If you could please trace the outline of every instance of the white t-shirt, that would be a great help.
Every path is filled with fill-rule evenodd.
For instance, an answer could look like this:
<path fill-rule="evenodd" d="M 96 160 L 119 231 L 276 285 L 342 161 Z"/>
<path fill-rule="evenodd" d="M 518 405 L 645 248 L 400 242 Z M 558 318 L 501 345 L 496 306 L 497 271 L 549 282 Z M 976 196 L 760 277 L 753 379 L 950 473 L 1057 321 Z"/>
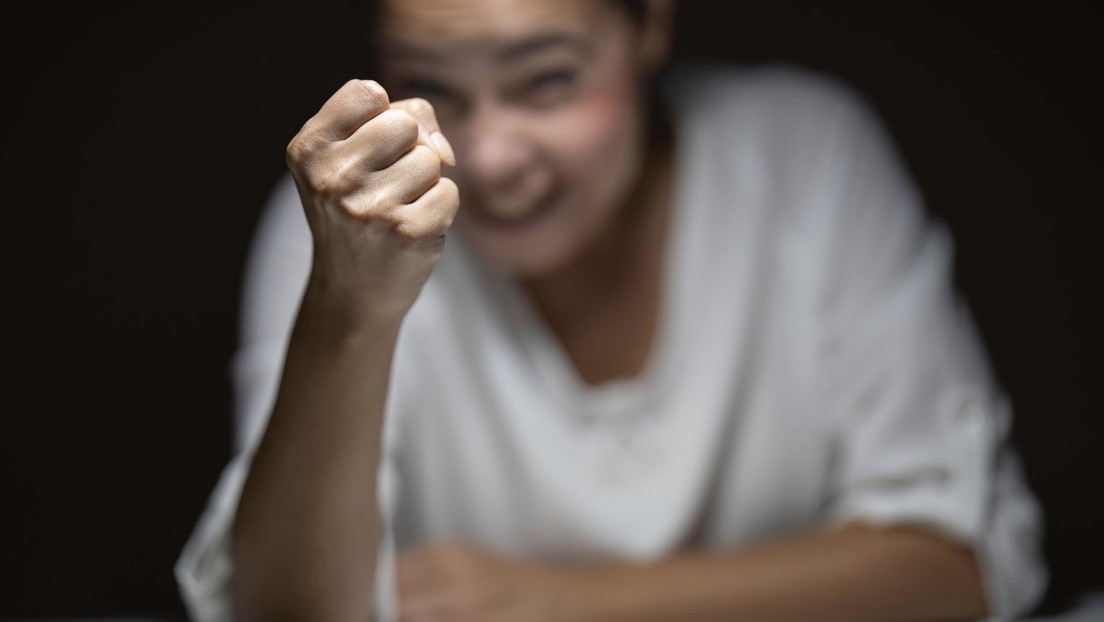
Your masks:
<path fill-rule="evenodd" d="M 945 229 L 931 220 L 876 116 L 850 90 L 827 78 L 787 67 L 674 69 L 662 85 L 674 111 L 677 142 L 675 205 L 657 339 L 641 376 L 588 387 L 517 285 L 485 262 L 457 235 L 450 235 L 441 261 L 404 323 L 397 348 L 388 403 L 380 497 L 387 527 L 376 588 L 385 611 L 393 606 L 393 552 L 428 537 L 454 537 L 499 553 L 538 558 L 648 560 L 682 550 L 736 547 L 860 518 L 876 524 L 912 523 L 930 526 L 976 549 L 992 606 L 1001 619 L 1023 612 L 1039 599 L 1047 578 L 1038 552 L 1041 517 L 1008 441 L 1010 405 L 994 382 L 972 324 L 951 286 L 951 242 Z M 293 184 L 286 178 L 276 189 L 260 224 L 247 273 L 240 350 L 233 361 L 238 454 L 228 466 L 175 569 L 186 602 L 195 620 L 230 620 L 225 583 L 231 571 L 226 539 L 244 476 L 274 400 L 289 332 L 310 266 L 311 239 Z"/>

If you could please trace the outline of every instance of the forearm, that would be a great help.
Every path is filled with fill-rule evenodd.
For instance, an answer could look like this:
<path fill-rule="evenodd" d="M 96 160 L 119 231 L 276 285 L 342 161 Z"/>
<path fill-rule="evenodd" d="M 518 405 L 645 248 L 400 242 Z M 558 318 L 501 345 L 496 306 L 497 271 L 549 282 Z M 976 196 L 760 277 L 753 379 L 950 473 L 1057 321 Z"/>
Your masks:
<path fill-rule="evenodd" d="M 836 620 L 849 622 L 907 620 L 973 620 L 985 617 L 986 609 L 980 576 L 971 553 L 931 534 L 909 529 L 877 530 L 851 526 L 835 532 L 802 536 L 742 551 L 682 556 L 647 565 L 584 569 L 579 598 L 580 618 L 592 622 L 661 622 L 681 620 L 824 622 Z"/>
<path fill-rule="evenodd" d="M 270 421 L 256 453 L 239 504 L 231 540 L 234 563 L 233 592 L 238 616 L 247 620 L 368 620 L 371 614 L 379 520 L 376 487 L 386 393 L 398 322 L 356 322 L 308 289 L 290 341 L 281 385 Z"/>

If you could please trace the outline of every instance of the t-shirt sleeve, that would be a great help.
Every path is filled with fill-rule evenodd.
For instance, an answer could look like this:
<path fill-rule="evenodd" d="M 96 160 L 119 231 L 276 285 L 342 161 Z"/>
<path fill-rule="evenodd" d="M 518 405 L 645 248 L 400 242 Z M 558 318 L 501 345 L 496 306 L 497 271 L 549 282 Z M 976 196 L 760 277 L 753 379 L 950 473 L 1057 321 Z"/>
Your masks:
<path fill-rule="evenodd" d="M 234 455 L 222 472 L 202 514 L 174 567 L 178 586 L 190 618 L 197 622 L 228 622 L 234 620 L 228 587 L 233 571 L 228 541 L 239 498 L 257 445 L 262 436 L 276 398 L 287 344 L 309 273 L 312 249 L 310 233 L 293 181 L 288 175 L 276 186 L 261 216 L 246 267 L 241 308 L 240 346 L 229 365 L 234 397 Z M 392 607 L 393 546 L 388 516 L 398 493 L 398 476 L 392 457 L 394 425 L 385 424 L 384 450 L 379 473 L 378 498 L 385 517 L 377 569 L 377 612 L 380 620 L 389 620 Z M 388 413 L 396 410 L 397 391 L 394 386 L 389 394 Z"/>
<path fill-rule="evenodd" d="M 996 619 L 1010 619 L 1030 609 L 1040 598 L 1047 580 L 1039 549 L 1042 514 L 1025 481 L 1009 435 L 1012 419 L 1011 405 L 994 380 L 966 306 L 956 297 L 952 281 L 952 241 L 945 227 L 926 213 L 921 197 L 898 158 L 886 131 L 861 100 L 845 98 L 826 158 L 837 184 L 823 225 L 824 286 L 818 302 L 823 312 L 818 349 L 824 405 L 831 422 L 836 459 L 830 513 L 832 522 L 860 521 L 874 525 L 916 525 L 930 528 L 972 548 L 980 564 L 990 608 Z"/>

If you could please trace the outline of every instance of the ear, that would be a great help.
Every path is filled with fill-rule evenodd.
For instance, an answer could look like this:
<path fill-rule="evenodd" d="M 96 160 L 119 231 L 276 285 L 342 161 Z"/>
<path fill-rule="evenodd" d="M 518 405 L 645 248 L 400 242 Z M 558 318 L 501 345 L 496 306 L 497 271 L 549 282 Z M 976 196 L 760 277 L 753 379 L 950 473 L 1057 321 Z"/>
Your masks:
<path fill-rule="evenodd" d="M 659 69 L 667 62 L 670 51 L 673 27 L 674 0 L 646 0 L 646 10 L 641 26 L 641 43 L 640 50 L 642 65 L 645 70 L 650 72 Z"/>

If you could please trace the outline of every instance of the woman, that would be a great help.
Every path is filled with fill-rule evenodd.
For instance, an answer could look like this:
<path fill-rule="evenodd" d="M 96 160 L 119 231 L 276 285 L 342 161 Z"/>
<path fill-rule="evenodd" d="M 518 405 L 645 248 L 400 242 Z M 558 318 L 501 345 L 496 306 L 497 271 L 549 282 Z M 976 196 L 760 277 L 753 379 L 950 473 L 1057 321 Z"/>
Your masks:
<path fill-rule="evenodd" d="M 846 88 L 790 69 L 673 69 L 659 76 L 669 40 L 670 2 L 403 0 L 383 3 L 377 37 L 383 62 L 382 82 L 350 80 L 305 125 L 287 147 L 292 179 L 276 190 L 259 232 L 245 298 L 242 349 L 235 362 L 240 445 L 177 567 L 185 598 L 196 619 L 359 620 L 397 615 L 402 620 L 956 620 L 1015 616 L 1036 602 L 1046 578 L 1036 552 L 1040 516 L 1006 441 L 1010 415 L 948 281 L 950 242 L 940 226 L 926 221 L 920 201 L 875 119 Z"/>

